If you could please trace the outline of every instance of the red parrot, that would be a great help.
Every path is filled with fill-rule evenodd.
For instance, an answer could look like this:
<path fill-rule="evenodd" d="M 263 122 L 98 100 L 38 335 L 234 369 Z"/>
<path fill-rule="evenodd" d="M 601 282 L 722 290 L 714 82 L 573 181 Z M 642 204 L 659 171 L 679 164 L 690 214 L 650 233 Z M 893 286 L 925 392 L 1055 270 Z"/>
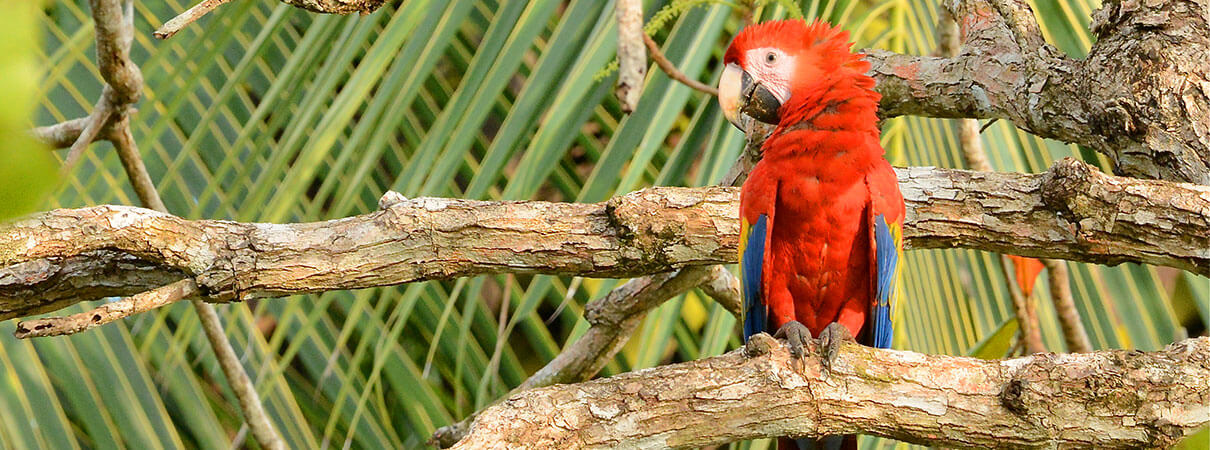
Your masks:
<path fill-rule="evenodd" d="M 891 306 L 897 299 L 898 262 L 902 251 L 902 230 L 905 208 L 894 170 L 884 157 L 876 113 L 880 98 L 863 55 L 852 52 L 848 33 L 825 23 L 786 19 L 747 27 L 736 36 L 724 56 L 725 68 L 719 84 L 719 101 L 725 116 L 742 131 L 752 119 L 777 125 L 762 147 L 763 157 L 742 186 L 740 263 L 744 306 L 744 338 L 775 330 L 790 341 L 791 352 L 801 359 L 806 340 L 819 335 L 825 371 L 829 368 L 841 341 L 856 338 L 863 344 L 888 349 L 892 340 Z M 780 444 L 811 448 L 856 448 L 856 436 L 832 436 L 818 441 L 781 439 Z"/>

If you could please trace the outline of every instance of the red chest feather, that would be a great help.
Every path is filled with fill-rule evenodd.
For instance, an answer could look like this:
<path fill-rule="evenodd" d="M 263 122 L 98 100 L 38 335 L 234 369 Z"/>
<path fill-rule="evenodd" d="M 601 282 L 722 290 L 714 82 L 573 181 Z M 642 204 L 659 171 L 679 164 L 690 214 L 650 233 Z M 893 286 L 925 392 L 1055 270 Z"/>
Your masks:
<path fill-rule="evenodd" d="M 853 150 L 821 152 L 762 161 L 755 169 L 744 187 L 741 201 L 744 217 L 775 211 L 768 247 L 765 293 L 772 321 L 779 326 L 791 320 L 802 322 L 816 335 L 831 322 L 842 322 L 856 335 L 860 333 L 872 297 L 868 208 L 871 195 L 866 175 L 875 170 L 891 170 L 878 149 L 876 154 L 859 154 L 858 147 L 845 147 Z"/>

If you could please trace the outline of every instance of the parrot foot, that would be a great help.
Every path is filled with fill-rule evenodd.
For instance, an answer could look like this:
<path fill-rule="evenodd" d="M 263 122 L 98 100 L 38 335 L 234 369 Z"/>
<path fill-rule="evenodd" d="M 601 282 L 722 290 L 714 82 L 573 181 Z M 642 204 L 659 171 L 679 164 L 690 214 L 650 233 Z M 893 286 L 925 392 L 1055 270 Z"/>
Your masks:
<path fill-rule="evenodd" d="M 831 366 L 837 356 L 842 342 L 847 341 L 851 342 L 855 340 L 848 328 L 838 322 L 832 322 L 821 333 L 819 337 L 820 343 L 821 359 L 824 375 L 831 371 Z"/>
<path fill-rule="evenodd" d="M 806 350 L 808 343 L 812 338 L 810 330 L 801 323 L 797 321 L 789 321 L 777 330 L 774 337 L 786 339 L 786 344 L 790 352 L 791 357 L 797 362 L 797 368 L 800 373 L 805 367 Z"/>

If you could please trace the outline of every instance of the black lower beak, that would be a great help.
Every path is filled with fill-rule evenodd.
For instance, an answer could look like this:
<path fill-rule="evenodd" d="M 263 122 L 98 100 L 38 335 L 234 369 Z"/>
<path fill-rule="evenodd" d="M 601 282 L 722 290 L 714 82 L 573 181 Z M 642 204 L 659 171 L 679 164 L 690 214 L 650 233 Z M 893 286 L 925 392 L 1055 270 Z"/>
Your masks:
<path fill-rule="evenodd" d="M 778 124 L 780 120 L 779 112 L 781 105 L 780 101 L 767 89 L 758 83 L 754 83 L 752 78 L 746 71 L 742 74 L 741 83 L 741 93 L 742 103 L 740 108 L 741 112 L 759 121 L 770 124 Z"/>

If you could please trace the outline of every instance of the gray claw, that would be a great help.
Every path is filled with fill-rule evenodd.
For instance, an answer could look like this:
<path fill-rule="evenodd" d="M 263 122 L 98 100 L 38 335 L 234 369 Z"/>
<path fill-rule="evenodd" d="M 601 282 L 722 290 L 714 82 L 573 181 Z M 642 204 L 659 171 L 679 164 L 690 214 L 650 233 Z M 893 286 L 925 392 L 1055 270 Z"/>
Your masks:
<path fill-rule="evenodd" d="M 812 338 L 810 330 L 801 323 L 797 321 L 789 321 L 777 330 L 774 337 L 786 339 L 786 343 L 791 355 L 798 363 L 800 372 L 805 366 L 805 357 L 807 353 L 806 349 L 809 342 Z"/>
<path fill-rule="evenodd" d="M 831 367 L 837 356 L 842 342 L 847 341 L 855 341 L 847 327 L 836 322 L 832 322 L 820 333 L 820 348 L 822 360 L 822 364 L 825 374 L 831 370 Z"/>

